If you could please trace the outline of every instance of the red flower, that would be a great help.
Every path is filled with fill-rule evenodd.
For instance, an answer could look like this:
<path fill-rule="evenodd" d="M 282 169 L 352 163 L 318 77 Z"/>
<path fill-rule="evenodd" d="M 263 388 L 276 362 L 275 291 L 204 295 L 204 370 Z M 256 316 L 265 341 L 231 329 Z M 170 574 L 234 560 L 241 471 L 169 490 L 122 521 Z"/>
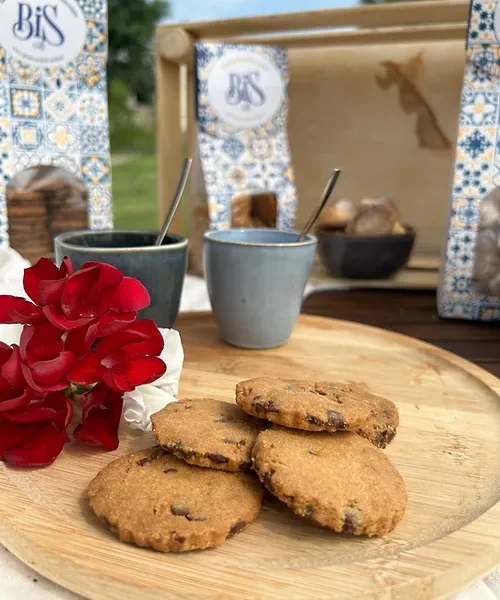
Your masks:
<path fill-rule="evenodd" d="M 118 314 L 113 311 L 109 311 L 97 320 L 90 323 L 90 325 L 71 330 L 67 335 L 65 343 L 66 350 L 72 351 L 75 356 L 81 356 L 89 351 L 96 339 L 105 337 L 113 333 L 119 332 L 125 329 L 131 324 L 135 322 L 137 315 L 133 313 Z"/>
<path fill-rule="evenodd" d="M 63 332 L 59 330 L 49 323 L 45 323 L 37 325 L 23 327 L 20 343 L 20 355 L 22 359 L 22 373 L 31 388 L 38 392 L 50 392 L 64 390 L 69 386 L 68 374 L 75 360 L 73 352 L 64 350 L 64 345 L 62 339 Z"/>
<path fill-rule="evenodd" d="M 39 307 L 59 304 L 61 299 L 62 292 L 69 276 L 73 274 L 73 267 L 70 259 L 66 258 L 63 261 L 60 268 L 50 260 L 46 258 L 41 258 L 34 266 L 25 270 L 23 282 L 25 291 L 34 303 Z"/>
<path fill-rule="evenodd" d="M 90 392 L 82 397 L 81 400 L 83 406 L 82 417 L 82 423 L 76 427 L 74 434 L 75 438 L 83 442 L 93 446 L 102 446 L 109 451 L 117 450 L 119 443 L 118 434 L 118 430 L 121 418 L 123 405 L 123 397 L 121 393 L 109 388 L 104 384 L 99 384 Z"/>
<path fill-rule="evenodd" d="M 0 417 L 10 411 L 20 410 L 32 401 L 40 396 L 26 383 L 22 370 L 22 362 L 18 346 L 10 347 L 0 342 Z"/>
<path fill-rule="evenodd" d="M 64 287 L 61 297 L 60 305 L 44 306 L 43 311 L 46 318 L 58 328 L 67 331 L 87 325 L 106 314 L 110 310 L 119 315 L 125 314 L 127 318 L 132 319 L 131 312 L 135 318 L 138 311 L 147 307 L 150 303 L 150 296 L 146 289 L 138 280 L 128 277 L 124 277 L 118 269 L 109 265 L 93 262 L 84 264 L 83 268 L 70 276 Z"/>
<path fill-rule="evenodd" d="M 136 321 L 138 311 L 148 306 L 150 301 L 148 292 L 138 280 L 125 277 L 115 267 L 90 261 L 80 270 L 74 273 L 71 261 L 65 258 L 60 268 L 48 259 L 42 259 L 24 273 L 24 288 L 32 302 L 19 297 L 0 296 L 0 323 L 18 323 L 24 325 L 19 345 L 8 346 L 0 342 L 0 459 L 16 467 L 39 467 L 51 464 L 69 440 L 67 432 L 73 413 L 71 397 L 82 404 L 82 421 L 74 430 L 75 438 L 90 445 L 101 446 L 110 451 L 119 447 L 118 430 L 122 413 L 124 392 L 133 390 L 140 385 L 152 382 L 165 373 L 166 365 L 159 357 L 164 345 L 162 335 L 152 320 Z"/>
<path fill-rule="evenodd" d="M 45 320 L 41 309 L 44 305 L 57 304 L 60 300 L 64 285 L 68 277 L 73 271 L 70 259 L 64 259 L 60 269 L 48 258 L 42 258 L 32 267 L 25 270 L 24 275 L 24 288 L 27 294 L 35 304 L 31 303 L 23 298 L 11 296 L 0 296 L 0 322 L 7 324 L 17 323 L 22 324 L 32 324 Z"/>
<path fill-rule="evenodd" d="M 89 385 L 102 381 L 112 389 L 121 392 L 133 391 L 137 386 L 153 382 L 166 372 L 166 364 L 159 358 L 164 346 L 164 342 L 160 332 L 154 322 L 150 320 L 143 320 L 131 325 L 121 332 L 110 335 L 99 342 L 95 350 L 88 353 L 71 369 L 69 376 L 70 381 L 82 385 Z"/>
<path fill-rule="evenodd" d="M 65 443 L 69 441 L 67 430 L 73 414 L 72 406 L 62 391 L 32 401 L 20 411 L 7 412 L 0 415 L 0 458 L 12 466 L 19 467 L 40 467 L 49 465 L 55 460 L 62 450 Z"/>
<path fill-rule="evenodd" d="M 135 319 L 138 311 L 147 307 L 150 302 L 150 297 L 146 289 L 138 280 L 123 276 L 119 270 L 109 265 L 95 262 L 86 263 L 80 270 L 74 273 L 71 261 L 65 257 L 60 269 L 48 259 L 42 258 L 32 267 L 25 271 L 24 280 L 24 289 L 34 304 L 22 298 L 10 296 L 0 296 L 0 323 L 35 324 L 47 320 L 60 330 L 69 331 L 91 325 L 110 311 L 116 316 L 115 320 L 129 323 Z"/>
<path fill-rule="evenodd" d="M 23 298 L 20 297 L 0 295 L 0 324 L 22 324 L 35 323 L 44 320 L 43 314 L 39 308 Z"/>

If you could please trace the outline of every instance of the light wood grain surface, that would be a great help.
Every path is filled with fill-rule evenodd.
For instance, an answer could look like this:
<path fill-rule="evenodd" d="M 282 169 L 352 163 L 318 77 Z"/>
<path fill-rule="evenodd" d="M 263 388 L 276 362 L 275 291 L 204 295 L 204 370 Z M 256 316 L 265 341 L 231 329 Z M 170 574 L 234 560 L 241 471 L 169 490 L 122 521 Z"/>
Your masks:
<path fill-rule="evenodd" d="M 49 578 L 82 595 L 97 600 L 217 598 L 326 598 L 423 600 L 445 597 L 496 566 L 500 559 L 500 381 L 467 361 L 410 338 L 352 323 L 302 316 L 291 340 L 284 348 L 262 352 L 237 350 L 220 342 L 215 324 L 207 314 L 181 316 L 178 325 L 185 347 L 186 361 L 181 384 L 181 397 L 204 395 L 231 401 L 237 381 L 258 375 L 313 379 L 339 379 L 365 382 L 373 391 L 395 400 L 401 413 L 401 429 L 387 453 L 405 478 L 410 499 L 403 523 L 384 539 L 346 539 L 301 520 L 276 502 L 268 502 L 254 526 L 216 550 L 182 555 L 165 555 L 122 544 L 92 516 L 83 493 L 90 479 L 111 460 L 125 453 L 152 445 L 151 435 L 123 436 L 121 448 L 113 454 L 98 453 L 72 443 L 50 469 L 18 472 L 0 466 L 0 541 L 25 562 Z"/>

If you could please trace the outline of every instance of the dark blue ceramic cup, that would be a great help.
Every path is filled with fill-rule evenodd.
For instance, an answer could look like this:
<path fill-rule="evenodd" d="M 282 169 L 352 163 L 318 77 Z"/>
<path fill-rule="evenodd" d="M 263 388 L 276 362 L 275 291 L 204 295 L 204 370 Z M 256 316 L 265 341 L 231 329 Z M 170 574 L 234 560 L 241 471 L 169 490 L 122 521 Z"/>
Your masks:
<path fill-rule="evenodd" d="M 153 319 L 160 328 L 172 328 L 177 318 L 187 265 L 187 255 L 188 242 L 185 238 L 172 234 L 167 236 L 162 246 L 153 246 L 158 233 L 151 231 L 117 230 L 103 231 L 91 230 L 70 232 L 55 237 L 55 252 L 58 265 L 66 255 L 72 260 L 75 269 L 80 268 L 85 262 L 94 261 L 106 263 L 118 268 L 123 274 L 140 280 L 147 289 L 151 297 L 151 305 L 140 313 L 139 317 Z"/>

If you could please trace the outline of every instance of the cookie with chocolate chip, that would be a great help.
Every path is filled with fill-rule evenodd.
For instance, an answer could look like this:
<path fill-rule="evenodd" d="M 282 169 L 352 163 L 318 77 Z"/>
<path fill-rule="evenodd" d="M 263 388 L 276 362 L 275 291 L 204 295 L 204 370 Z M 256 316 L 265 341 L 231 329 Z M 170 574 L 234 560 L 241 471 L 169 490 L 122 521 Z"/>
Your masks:
<path fill-rule="evenodd" d="M 253 450 L 254 469 L 268 490 L 300 516 L 310 519 L 339 533 L 371 536 L 388 534 L 401 520 L 406 507 L 407 495 L 403 479 L 384 453 L 365 439 L 351 432 L 339 432 L 335 434 L 307 432 L 276 427 L 260 434 Z"/>
<path fill-rule="evenodd" d="M 396 434 L 399 423 L 399 414 L 396 405 L 391 401 L 381 397 L 373 396 L 370 398 L 366 398 L 371 407 L 371 415 L 367 423 L 358 429 L 356 433 L 367 439 L 376 446 L 383 449 L 392 442 Z"/>
<path fill-rule="evenodd" d="M 235 404 L 209 399 L 196 399 L 194 400 L 184 400 L 169 404 L 166 408 L 152 416 L 152 428 L 159 444 L 176 456 L 193 465 L 228 471 L 245 471 L 251 468 L 251 452 L 257 436 L 267 425 L 266 421 L 251 417 Z"/>
<path fill-rule="evenodd" d="M 142 547 L 149 547 L 162 552 L 181 552 L 219 546 L 229 537 L 243 530 L 255 520 L 259 513 L 263 495 L 263 488 L 255 476 L 249 473 L 230 473 L 191 466 L 158 448 L 154 448 L 125 456 L 116 460 L 103 469 L 89 485 L 87 493 L 92 510 L 107 527 L 116 532 L 121 540 Z"/>
<path fill-rule="evenodd" d="M 286 427 L 311 431 L 328 431 L 347 430 L 356 431 L 365 425 L 371 416 L 373 396 L 362 386 L 354 384 L 275 379 L 271 378 L 256 378 L 238 384 L 236 390 L 236 403 L 247 413 Z"/>

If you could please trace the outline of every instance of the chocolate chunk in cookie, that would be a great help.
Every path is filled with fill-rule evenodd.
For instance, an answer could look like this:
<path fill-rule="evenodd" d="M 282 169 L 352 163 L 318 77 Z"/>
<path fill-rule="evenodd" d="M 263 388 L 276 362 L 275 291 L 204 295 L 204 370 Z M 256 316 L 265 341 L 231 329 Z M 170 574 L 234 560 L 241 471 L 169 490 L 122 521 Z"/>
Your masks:
<path fill-rule="evenodd" d="M 341 432 L 333 434 L 307 432 L 277 427 L 260 433 L 253 450 L 254 468 L 265 487 L 299 515 L 312 520 L 337 532 L 352 535 L 386 535 L 402 520 L 407 500 L 407 495 L 403 479 L 384 453 L 362 437 L 350 432 Z"/>
<path fill-rule="evenodd" d="M 165 452 L 160 447 L 125 456 L 113 462 L 103 469 L 90 484 L 87 492 L 91 508 L 100 520 L 109 528 L 117 533 L 122 541 L 164 552 L 180 552 L 219 546 L 228 537 L 240 532 L 252 523 L 259 514 L 264 490 L 254 475 L 249 473 L 230 473 L 191 466 Z"/>
<path fill-rule="evenodd" d="M 258 378 L 238 383 L 236 390 L 236 402 L 247 413 L 286 427 L 312 431 L 331 431 L 346 430 L 357 431 L 366 424 L 371 415 L 373 398 L 376 398 L 363 387 L 353 384 L 287 380 L 267 378 Z"/>
<path fill-rule="evenodd" d="M 194 400 L 184 400 L 170 404 L 163 410 L 152 416 L 153 431 L 160 445 L 178 457 L 193 465 L 229 471 L 242 471 L 249 470 L 251 466 L 251 452 L 259 432 L 267 426 L 267 422 L 249 416 L 235 404 L 209 399 L 198 399 Z"/>

